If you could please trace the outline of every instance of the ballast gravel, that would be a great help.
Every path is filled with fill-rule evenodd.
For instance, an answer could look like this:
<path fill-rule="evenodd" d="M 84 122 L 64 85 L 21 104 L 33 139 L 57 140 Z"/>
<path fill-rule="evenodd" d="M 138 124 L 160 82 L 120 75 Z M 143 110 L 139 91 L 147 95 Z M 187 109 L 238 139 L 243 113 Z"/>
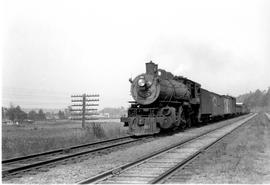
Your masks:
<path fill-rule="evenodd" d="M 51 168 L 46 172 L 39 172 L 33 175 L 27 174 L 19 178 L 14 178 L 9 180 L 3 181 L 3 183 L 30 184 L 73 184 L 86 179 L 90 177 L 98 174 L 112 169 L 133 161 L 143 156 L 159 150 L 167 146 L 175 144 L 188 138 L 218 127 L 235 122 L 248 116 L 249 115 L 245 115 L 240 117 L 214 123 L 203 127 L 188 129 L 183 132 L 179 132 L 168 136 L 158 137 L 154 140 L 147 142 L 136 144 L 134 146 L 122 147 L 118 150 L 107 154 L 99 155 L 94 155 L 84 161 L 71 164 L 59 165 L 53 168 Z"/>

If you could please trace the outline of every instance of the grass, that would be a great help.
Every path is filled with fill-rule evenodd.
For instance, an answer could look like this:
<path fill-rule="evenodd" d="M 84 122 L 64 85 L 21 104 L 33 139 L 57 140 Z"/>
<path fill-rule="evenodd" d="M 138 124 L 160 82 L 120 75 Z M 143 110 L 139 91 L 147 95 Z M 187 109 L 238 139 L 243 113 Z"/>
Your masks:
<path fill-rule="evenodd" d="M 56 121 L 52 122 L 38 122 L 34 124 L 15 126 L 17 125 L 2 125 L 2 158 L 5 159 L 22 156 L 54 149 L 92 142 L 100 140 L 121 137 L 127 135 L 127 128 L 124 128 L 122 123 L 118 122 L 96 122 L 88 123 L 86 129 L 81 129 L 81 123 L 77 122 L 67 121 Z"/>
<path fill-rule="evenodd" d="M 211 183 L 226 184 L 253 184 L 270 183 L 270 177 L 269 173 L 270 165 L 270 123 L 261 112 L 259 115 L 251 120 L 247 126 L 227 137 L 214 147 L 208 151 L 192 164 L 189 173 L 191 174 L 186 181 L 181 183 L 200 183 L 213 184 Z"/>

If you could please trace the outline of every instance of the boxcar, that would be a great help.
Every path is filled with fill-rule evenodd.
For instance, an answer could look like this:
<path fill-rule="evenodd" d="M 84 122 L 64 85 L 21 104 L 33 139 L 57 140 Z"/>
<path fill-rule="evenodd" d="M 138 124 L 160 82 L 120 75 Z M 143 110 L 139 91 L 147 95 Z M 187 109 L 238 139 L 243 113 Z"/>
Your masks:
<path fill-rule="evenodd" d="M 241 103 L 236 103 L 236 114 L 238 115 L 242 114 L 243 110 L 243 104 Z"/>
<path fill-rule="evenodd" d="M 236 99 L 233 97 L 227 95 L 223 95 L 222 97 L 224 106 L 224 112 L 223 110 L 224 116 L 228 116 L 232 115 L 236 113 Z"/>
<path fill-rule="evenodd" d="M 200 105 L 200 109 L 201 117 L 202 121 L 206 121 L 214 117 L 219 117 L 223 115 L 224 113 L 224 100 L 221 95 L 211 92 L 201 88 Z"/>

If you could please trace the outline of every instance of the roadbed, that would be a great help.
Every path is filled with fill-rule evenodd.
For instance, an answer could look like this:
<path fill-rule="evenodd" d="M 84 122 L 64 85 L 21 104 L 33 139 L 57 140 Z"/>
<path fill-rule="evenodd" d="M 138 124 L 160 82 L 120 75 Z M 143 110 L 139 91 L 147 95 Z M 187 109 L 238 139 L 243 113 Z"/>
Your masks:
<path fill-rule="evenodd" d="M 210 150 L 205 153 L 198 159 L 184 169 L 178 172 L 171 180 L 166 182 L 166 183 L 211 184 L 262 184 L 260 183 L 269 184 L 270 182 L 270 122 L 264 113 L 261 113 L 253 119 L 249 121 L 248 125 L 244 127 L 232 134 Z"/>

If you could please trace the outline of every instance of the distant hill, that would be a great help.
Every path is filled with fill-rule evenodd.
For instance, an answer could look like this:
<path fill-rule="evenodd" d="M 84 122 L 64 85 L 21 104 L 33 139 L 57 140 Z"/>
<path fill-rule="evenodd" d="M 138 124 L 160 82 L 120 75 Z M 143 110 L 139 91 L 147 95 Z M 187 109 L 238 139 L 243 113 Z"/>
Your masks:
<path fill-rule="evenodd" d="M 262 91 L 258 89 L 254 92 L 250 92 L 246 94 L 241 95 L 236 98 L 237 100 L 237 102 L 242 102 L 249 106 L 252 109 L 264 108 L 265 109 L 270 110 L 270 86 L 266 92 L 266 90 Z"/>

